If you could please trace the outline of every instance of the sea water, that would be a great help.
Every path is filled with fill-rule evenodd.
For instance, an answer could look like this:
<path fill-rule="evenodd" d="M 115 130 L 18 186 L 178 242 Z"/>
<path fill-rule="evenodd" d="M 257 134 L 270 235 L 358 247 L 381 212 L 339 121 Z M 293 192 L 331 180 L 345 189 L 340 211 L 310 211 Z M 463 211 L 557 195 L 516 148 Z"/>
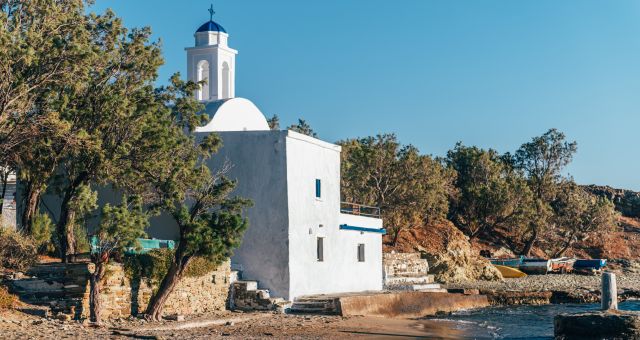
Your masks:
<path fill-rule="evenodd" d="M 558 304 L 554 305 L 494 307 L 457 312 L 444 318 L 432 318 L 421 321 L 415 326 L 422 330 L 428 338 L 453 339 L 553 339 L 553 320 L 556 315 L 564 313 L 575 313 L 598 310 L 601 306 L 598 304 Z M 627 301 L 619 304 L 619 309 L 640 311 L 640 301 Z M 451 332 L 442 332 L 446 328 Z"/>

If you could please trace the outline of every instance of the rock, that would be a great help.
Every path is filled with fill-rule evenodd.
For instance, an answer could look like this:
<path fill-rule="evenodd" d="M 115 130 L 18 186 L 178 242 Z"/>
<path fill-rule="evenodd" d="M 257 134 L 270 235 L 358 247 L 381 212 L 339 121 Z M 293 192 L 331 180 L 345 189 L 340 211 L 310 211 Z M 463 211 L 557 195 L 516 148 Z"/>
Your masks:
<path fill-rule="evenodd" d="M 63 321 L 68 321 L 72 320 L 72 316 L 68 314 L 65 314 L 61 313 L 57 315 L 54 317 L 58 320 Z"/>
<path fill-rule="evenodd" d="M 430 266 L 429 272 L 435 275 L 435 281 L 443 283 L 450 283 L 479 280 L 496 281 L 502 280 L 502 276 L 498 270 L 486 259 L 482 257 L 473 250 L 467 236 L 449 223 L 441 227 L 445 236 L 443 236 L 443 249 L 431 251 L 424 249 L 421 250 L 428 261 Z"/>
<path fill-rule="evenodd" d="M 167 320 L 168 320 L 181 322 L 185 320 L 185 319 L 184 315 L 178 314 L 174 314 L 172 315 L 168 315 L 163 318 Z"/>
<path fill-rule="evenodd" d="M 555 317 L 554 322 L 554 333 L 557 338 L 569 340 L 574 339 L 640 339 L 640 313 L 627 311 L 601 311 L 576 314 L 562 314 Z"/>

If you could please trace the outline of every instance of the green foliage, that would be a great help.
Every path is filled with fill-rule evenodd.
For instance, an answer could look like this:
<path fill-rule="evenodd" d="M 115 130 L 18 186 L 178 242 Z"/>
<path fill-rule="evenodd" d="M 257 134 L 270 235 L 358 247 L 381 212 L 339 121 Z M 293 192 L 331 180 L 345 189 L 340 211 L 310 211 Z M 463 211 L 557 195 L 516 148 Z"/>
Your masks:
<path fill-rule="evenodd" d="M 76 253 L 88 253 L 90 249 L 89 239 L 86 226 L 88 221 L 92 216 L 92 214 L 98 207 L 97 201 L 98 199 L 96 190 L 92 190 L 90 186 L 86 184 L 82 184 L 78 188 L 75 195 L 70 199 L 69 208 L 73 213 L 70 218 L 69 223 L 72 229 L 74 243 L 73 245 Z M 60 246 L 60 241 L 55 244 Z"/>
<path fill-rule="evenodd" d="M 55 138 L 63 132 L 55 110 L 50 108 L 48 99 L 64 87 L 76 88 L 80 85 L 76 82 L 88 73 L 85 68 L 90 64 L 91 50 L 87 44 L 91 36 L 86 29 L 85 2 L 81 0 L 55 1 L 36 0 L 32 1 L 0 1 L 0 73 L 0 165 L 7 161 L 18 168 L 27 170 L 24 161 L 36 166 L 30 151 L 38 153 L 44 150 L 43 145 L 52 144 Z M 41 163 L 45 167 L 51 164 Z"/>
<path fill-rule="evenodd" d="M 123 252 L 130 247 L 140 247 L 136 239 L 146 237 L 145 229 L 149 226 L 149 214 L 144 210 L 142 200 L 138 197 L 133 197 L 129 198 L 125 196 L 122 200 L 121 204 L 114 206 L 108 203 L 103 207 L 101 221 L 95 233 L 97 240 L 97 251 L 101 253 L 107 253 L 107 255 L 114 251 Z"/>
<path fill-rule="evenodd" d="M 34 217 L 32 227 L 32 231 L 31 235 L 38 249 L 38 254 L 50 254 L 55 251 L 55 247 L 53 239 L 55 227 L 48 214 L 44 213 L 37 213 Z"/>
<path fill-rule="evenodd" d="M 149 305 L 148 312 L 151 318 L 159 319 L 166 298 L 194 258 L 201 257 L 217 264 L 230 255 L 233 248 L 238 246 L 243 233 L 247 226 L 247 221 L 241 215 L 242 209 L 250 203 L 245 199 L 228 197 L 237 184 L 225 177 L 227 165 L 212 174 L 205 162 L 223 143 L 217 134 L 209 134 L 205 139 L 197 141 L 193 133 L 195 121 L 202 106 L 192 95 L 193 83 L 180 81 L 174 76 L 171 86 L 161 89 L 162 99 L 166 102 L 165 107 L 170 109 L 160 111 L 153 124 L 146 124 L 144 134 L 152 137 L 139 142 L 127 157 L 136 161 L 135 173 L 127 177 L 129 184 L 138 189 L 142 188 L 152 207 L 163 209 L 171 215 L 177 223 L 180 236 L 175 254 L 168 272 Z M 180 111 L 176 111 L 170 103 L 181 103 Z"/>
<path fill-rule="evenodd" d="M 453 150 L 448 151 L 446 162 L 447 166 L 458 173 L 455 184 L 458 189 L 456 195 L 452 195 L 449 215 L 449 219 L 460 229 L 472 237 L 489 232 L 499 227 L 515 228 L 528 225 L 532 217 L 533 211 L 533 199 L 532 194 L 522 173 L 513 169 L 508 163 L 493 150 L 485 150 L 474 147 L 468 147 L 458 142 Z"/>
<path fill-rule="evenodd" d="M 32 238 L 12 229 L 4 228 L 0 227 L 0 267 L 11 270 L 24 271 L 37 262 L 38 258 L 37 251 L 37 246 Z"/>
<path fill-rule="evenodd" d="M 174 255 L 174 251 L 167 249 L 155 249 L 143 254 L 129 254 L 125 255 L 123 263 L 124 265 L 125 275 L 131 280 L 145 280 L 146 283 L 151 286 L 157 286 L 166 275 Z"/>
<path fill-rule="evenodd" d="M 199 257 L 194 257 L 191 261 L 185 272 L 185 276 L 190 277 L 201 277 L 217 269 L 220 264 L 207 258 Z"/>
<path fill-rule="evenodd" d="M 395 243 L 400 232 L 405 229 L 445 218 L 448 210 L 448 198 L 454 190 L 453 183 L 455 172 L 442 166 L 439 162 L 426 155 L 421 155 L 417 149 L 410 145 L 402 146 L 393 133 L 371 137 L 349 140 L 338 142 L 342 147 L 342 160 L 341 173 L 342 197 L 344 201 L 380 207 Z"/>
<path fill-rule="evenodd" d="M 547 248 L 550 254 L 556 257 L 562 255 L 571 245 L 577 241 L 586 239 L 594 233 L 611 231 L 616 224 L 619 215 L 615 210 L 613 203 L 609 200 L 589 193 L 572 181 L 567 181 L 562 183 L 555 200 L 551 204 L 554 212 L 552 220 L 553 223 L 552 236 L 546 239 Z M 547 242 L 558 238 L 563 242 Z"/>
<path fill-rule="evenodd" d="M 287 129 L 287 130 L 291 130 L 300 133 L 316 138 L 318 137 L 317 134 L 311 127 L 304 119 L 298 119 L 298 123 L 296 124 L 290 125 Z"/>
<path fill-rule="evenodd" d="M 157 287 L 166 275 L 175 253 L 172 249 L 154 249 L 144 254 L 126 254 L 123 259 L 125 274 L 130 280 L 143 280 L 150 286 Z M 219 265 L 207 258 L 201 257 L 194 257 L 190 263 L 184 274 L 187 277 L 201 277 L 217 269 Z"/>
<path fill-rule="evenodd" d="M 530 189 L 533 194 L 535 211 L 534 218 L 526 227 L 524 231 L 525 236 L 524 247 L 521 253 L 528 255 L 534 245 L 544 234 L 548 232 L 553 222 L 554 214 L 551 204 L 556 198 L 563 181 L 562 171 L 571 161 L 577 149 L 577 142 L 567 142 L 563 133 L 555 129 L 551 129 L 541 136 L 533 138 L 531 142 L 523 144 L 516 152 L 514 156 L 504 155 L 516 168 L 525 174 Z"/>
<path fill-rule="evenodd" d="M 279 118 L 277 114 L 274 114 L 272 117 L 267 120 L 269 127 L 272 130 L 279 130 L 280 128 L 280 123 Z"/>

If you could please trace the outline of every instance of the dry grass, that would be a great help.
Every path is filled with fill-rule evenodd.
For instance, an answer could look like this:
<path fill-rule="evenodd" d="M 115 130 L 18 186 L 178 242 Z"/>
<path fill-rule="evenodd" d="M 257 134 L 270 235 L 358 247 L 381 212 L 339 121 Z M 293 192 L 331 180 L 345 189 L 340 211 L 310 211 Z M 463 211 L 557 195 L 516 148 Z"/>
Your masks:
<path fill-rule="evenodd" d="M 15 296 L 9 293 L 7 289 L 5 287 L 1 286 L 0 287 L 0 310 L 4 310 L 12 308 L 15 304 L 17 300 Z"/>

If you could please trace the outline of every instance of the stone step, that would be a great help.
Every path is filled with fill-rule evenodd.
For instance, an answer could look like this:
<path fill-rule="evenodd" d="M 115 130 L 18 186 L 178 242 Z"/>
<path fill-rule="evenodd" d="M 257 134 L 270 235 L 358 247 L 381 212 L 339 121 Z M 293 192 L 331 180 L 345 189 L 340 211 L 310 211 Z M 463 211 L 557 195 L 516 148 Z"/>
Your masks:
<path fill-rule="evenodd" d="M 447 290 L 441 288 L 440 284 L 436 283 L 429 283 L 427 284 L 405 284 L 387 285 L 384 287 L 388 290 L 414 291 L 437 290 L 439 291 L 442 290 L 442 292 L 447 292 Z"/>
<path fill-rule="evenodd" d="M 258 281 L 248 280 L 239 280 L 233 283 L 234 287 L 234 289 L 243 291 L 247 292 L 250 291 L 254 291 L 258 290 Z"/>
<path fill-rule="evenodd" d="M 426 275 L 424 276 L 394 276 L 385 278 L 385 285 L 406 284 L 425 284 L 434 283 L 434 275 Z"/>
<path fill-rule="evenodd" d="M 442 288 L 440 284 L 436 283 L 433 283 L 429 284 L 424 284 L 414 285 L 412 286 L 413 290 L 417 291 L 434 290 L 443 290 L 444 292 L 448 292 L 447 290 Z"/>
<path fill-rule="evenodd" d="M 229 282 L 232 283 L 239 281 L 242 279 L 241 272 L 239 271 L 234 271 L 236 270 L 232 271 L 231 270 Z"/>
<path fill-rule="evenodd" d="M 339 314 L 339 310 L 335 306 L 320 302 L 302 302 L 294 301 L 289 309 L 289 313 L 298 313 L 332 315 Z"/>
<path fill-rule="evenodd" d="M 432 275 L 427 273 L 429 272 L 425 270 L 426 271 L 396 271 L 391 274 L 387 275 L 389 277 L 419 277 L 423 276 Z"/>

